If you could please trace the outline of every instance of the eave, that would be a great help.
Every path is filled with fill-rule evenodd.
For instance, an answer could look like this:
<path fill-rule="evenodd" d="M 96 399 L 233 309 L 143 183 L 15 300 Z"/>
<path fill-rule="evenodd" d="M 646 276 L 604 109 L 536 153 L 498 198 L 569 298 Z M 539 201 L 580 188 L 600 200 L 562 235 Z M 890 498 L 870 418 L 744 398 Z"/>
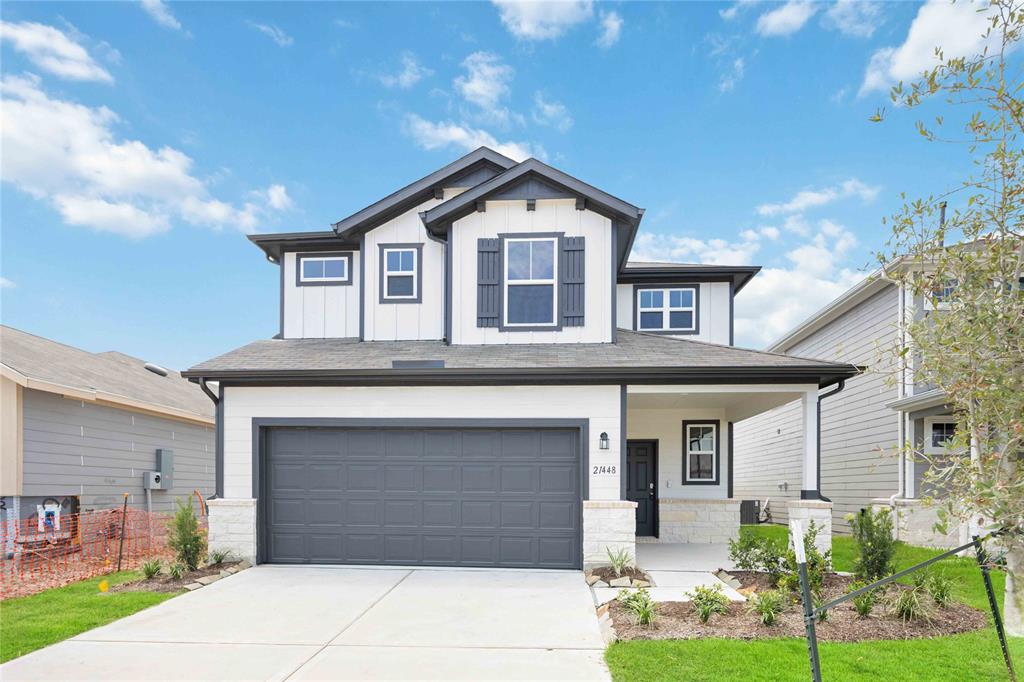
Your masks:
<path fill-rule="evenodd" d="M 761 266 L 739 266 L 689 267 L 681 264 L 678 268 L 661 267 L 644 268 L 630 267 L 621 272 L 618 276 L 618 283 L 630 284 L 635 283 L 683 283 L 707 281 L 728 281 L 732 283 L 734 293 L 738 293 L 761 269 Z"/>
<path fill-rule="evenodd" d="M 283 252 L 290 251 L 358 250 L 359 246 L 358 242 L 351 242 L 341 239 L 334 231 L 316 231 L 314 232 L 299 232 L 256 234 L 248 235 L 248 239 L 264 252 L 268 260 L 274 263 L 279 263 Z"/>

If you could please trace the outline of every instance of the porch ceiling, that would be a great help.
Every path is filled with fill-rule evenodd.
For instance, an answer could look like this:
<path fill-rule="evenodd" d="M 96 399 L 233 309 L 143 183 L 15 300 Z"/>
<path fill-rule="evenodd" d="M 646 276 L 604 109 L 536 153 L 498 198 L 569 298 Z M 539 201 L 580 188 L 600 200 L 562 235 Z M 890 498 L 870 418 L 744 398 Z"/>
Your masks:
<path fill-rule="evenodd" d="M 817 390 L 817 385 L 713 386 L 627 386 L 627 409 L 658 409 L 669 410 L 709 408 L 724 409 L 730 421 L 739 421 L 802 398 L 806 390 Z"/>

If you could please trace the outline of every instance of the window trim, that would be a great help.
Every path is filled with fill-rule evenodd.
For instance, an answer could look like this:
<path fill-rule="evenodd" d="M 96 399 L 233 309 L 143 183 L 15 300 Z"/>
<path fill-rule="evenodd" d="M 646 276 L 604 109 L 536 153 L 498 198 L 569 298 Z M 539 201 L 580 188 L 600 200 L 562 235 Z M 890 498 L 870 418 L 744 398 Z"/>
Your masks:
<path fill-rule="evenodd" d="M 720 485 L 721 479 L 721 441 L 722 435 L 721 420 L 709 419 L 702 420 L 682 420 L 682 454 L 683 462 L 682 485 Z M 713 477 L 709 479 L 691 479 L 689 473 L 689 461 L 690 457 L 688 431 L 691 426 L 711 426 L 714 430 L 714 447 L 712 455 L 713 469 Z M 710 454 L 702 452 L 698 454 Z"/>
<path fill-rule="evenodd" d="M 316 286 L 347 286 L 353 283 L 352 269 L 353 263 L 353 251 L 331 251 L 329 252 L 296 252 L 295 257 L 295 286 L 299 287 Z M 302 277 L 302 263 L 306 260 L 323 260 L 335 258 L 345 260 L 345 277 L 341 278 L 307 280 Z"/>
<path fill-rule="evenodd" d="M 422 302 L 422 274 L 423 266 L 422 261 L 423 243 L 383 243 L 378 245 L 379 250 L 378 267 L 378 296 L 380 304 L 418 304 Z M 386 268 L 386 254 L 391 251 L 414 251 L 414 269 L 412 273 L 414 286 L 414 296 L 386 296 L 386 280 L 388 276 Z M 409 276 L 402 271 L 402 273 L 394 273 L 395 276 Z"/>
<path fill-rule="evenodd" d="M 634 331 L 645 333 L 679 336 L 700 335 L 700 282 L 686 285 L 674 284 L 653 284 L 633 285 L 633 327 Z M 669 292 L 675 290 L 683 290 L 690 289 L 693 293 L 693 324 L 692 329 L 673 329 L 669 328 L 655 329 L 641 329 L 640 324 L 640 300 L 641 292 L 647 290 L 663 290 L 664 300 L 661 310 L 663 314 L 663 324 L 668 321 L 668 313 L 673 310 L 678 312 L 691 310 L 687 307 L 672 309 L 669 304 Z"/>
<path fill-rule="evenodd" d="M 924 424 L 924 453 L 930 455 L 940 455 L 950 453 L 950 450 L 943 446 L 934 446 L 932 441 L 933 427 L 937 424 L 954 424 L 954 429 L 958 423 L 956 419 L 950 416 L 925 417 Z"/>
<path fill-rule="evenodd" d="M 562 271 L 561 264 L 564 232 L 527 232 L 525 233 L 506 233 L 498 234 L 499 242 L 499 268 L 500 272 L 499 291 L 499 323 L 498 330 L 502 332 L 511 332 L 562 331 L 563 325 L 561 306 Z M 553 322 L 549 324 L 526 323 L 507 324 L 507 241 L 531 241 L 533 240 L 554 241 Z M 525 285 L 533 280 L 519 281 Z"/>

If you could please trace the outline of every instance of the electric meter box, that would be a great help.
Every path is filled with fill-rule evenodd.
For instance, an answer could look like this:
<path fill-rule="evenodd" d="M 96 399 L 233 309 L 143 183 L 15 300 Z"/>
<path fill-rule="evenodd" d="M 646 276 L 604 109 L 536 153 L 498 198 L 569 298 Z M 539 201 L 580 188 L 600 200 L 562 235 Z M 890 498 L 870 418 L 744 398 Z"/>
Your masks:
<path fill-rule="evenodd" d="M 174 451 L 169 449 L 156 449 L 156 471 L 161 474 L 161 485 L 158 489 L 168 490 L 173 486 L 174 464 Z"/>

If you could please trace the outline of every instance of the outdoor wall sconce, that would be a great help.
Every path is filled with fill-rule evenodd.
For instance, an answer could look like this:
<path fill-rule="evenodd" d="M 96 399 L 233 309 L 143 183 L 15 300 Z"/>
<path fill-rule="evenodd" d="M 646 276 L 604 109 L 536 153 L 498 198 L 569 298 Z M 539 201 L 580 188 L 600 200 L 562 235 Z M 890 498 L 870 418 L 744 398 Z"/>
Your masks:
<path fill-rule="evenodd" d="M 602 450 L 608 450 L 610 446 L 610 441 L 607 432 L 602 432 L 599 437 L 599 448 Z"/>

